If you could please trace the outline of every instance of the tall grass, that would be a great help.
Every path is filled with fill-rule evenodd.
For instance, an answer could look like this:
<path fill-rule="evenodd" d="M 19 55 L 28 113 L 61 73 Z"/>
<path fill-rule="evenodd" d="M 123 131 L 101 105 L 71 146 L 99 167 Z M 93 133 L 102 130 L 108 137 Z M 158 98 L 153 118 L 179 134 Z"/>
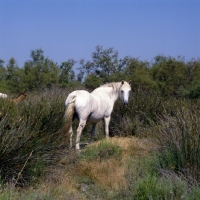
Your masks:
<path fill-rule="evenodd" d="M 112 143 L 111 141 L 101 140 L 99 144 L 96 146 L 91 146 L 90 148 L 86 148 L 80 155 L 80 159 L 87 160 L 87 161 L 92 160 L 97 160 L 101 161 L 107 159 L 115 157 L 117 158 L 121 158 L 122 151 L 120 147 L 117 145 Z"/>
<path fill-rule="evenodd" d="M 142 92 L 135 92 L 134 91 L 129 100 L 129 105 L 126 107 L 124 107 L 123 103 L 119 100 L 116 104 L 113 111 L 112 115 L 111 124 L 111 130 L 115 135 L 124 136 L 132 136 L 134 135 L 142 137 L 147 136 L 149 132 L 148 128 L 152 127 L 152 123 L 156 122 L 157 120 L 157 115 L 159 115 L 165 111 L 163 104 L 164 105 L 166 101 L 163 97 L 162 97 L 150 92 L 145 91 L 141 91 Z"/>
<path fill-rule="evenodd" d="M 117 102 L 112 115 L 110 128 L 113 135 L 124 136 L 137 136 L 146 138 L 150 137 L 153 141 L 158 143 L 159 149 L 155 157 L 149 157 L 144 148 L 136 145 L 139 143 L 131 143 L 132 146 L 122 149 L 123 145 L 119 146 L 113 142 L 101 140 L 97 145 L 89 145 L 78 153 L 73 150 L 65 150 L 68 145 L 68 139 L 66 135 L 63 131 L 64 101 L 70 91 L 66 91 L 56 88 L 52 90 L 44 90 L 37 93 L 27 94 L 27 100 L 16 105 L 9 101 L 0 99 L 0 183 L 3 183 L 0 188 L 8 198 L 10 193 L 5 190 L 5 184 L 9 188 L 17 185 L 20 186 L 28 185 L 38 180 L 39 177 L 43 176 L 48 166 L 61 165 L 66 167 L 68 182 L 72 180 L 80 194 L 88 192 L 88 198 L 113 199 L 194 199 L 199 197 L 200 164 L 200 149 L 199 145 L 200 141 L 200 108 L 199 101 L 194 102 L 174 98 L 166 99 L 157 95 L 143 91 L 136 93 L 130 98 L 129 107 L 125 108 L 120 100 Z M 97 130 L 96 140 L 102 139 L 104 128 L 100 123 Z M 40 198 L 52 198 L 53 193 L 49 191 Z M 66 163 L 59 156 L 63 151 L 66 155 Z M 83 134 L 83 139 L 88 139 L 85 133 L 90 131 L 86 128 Z M 143 154 L 135 153 L 143 150 Z M 150 143 L 143 143 L 144 147 Z M 58 182 L 59 177 L 53 181 Z"/>
<path fill-rule="evenodd" d="M 28 100 L 21 102 L 18 106 L 9 101 L 3 100 L 0 101 L 0 110 L 1 114 L 0 121 L 0 177 L 12 186 L 17 184 L 19 185 L 23 185 L 34 179 L 34 177 L 40 175 L 44 167 L 51 163 L 56 150 L 60 148 L 62 145 L 66 145 L 66 137 L 60 130 L 63 124 L 64 103 L 63 95 L 58 94 L 58 90 L 42 92 L 34 96 L 28 95 Z"/>
<path fill-rule="evenodd" d="M 192 101 L 187 99 L 171 98 L 167 99 L 150 93 L 144 92 L 133 94 L 130 100 L 128 108 L 124 108 L 120 100 L 117 104 L 112 115 L 111 128 L 115 135 L 124 136 L 130 136 L 135 135 L 141 137 L 151 137 L 154 141 L 158 141 L 161 151 L 160 157 L 163 168 L 167 167 L 174 170 L 175 172 L 184 174 L 187 178 L 199 183 L 200 177 L 200 111 L 200 104 L 199 100 Z"/>
<path fill-rule="evenodd" d="M 173 115 L 167 114 L 163 115 L 160 119 L 158 126 L 154 126 L 154 132 L 162 148 L 160 156 L 163 167 L 171 168 L 175 171 L 183 173 L 187 178 L 191 177 L 193 181 L 199 182 L 200 178 L 200 116 L 200 106 L 198 102 L 194 103 L 195 102 L 185 102 L 185 101 L 176 105 L 178 106 L 176 108 L 175 106 Z"/>
<path fill-rule="evenodd" d="M 127 162 L 126 174 L 125 174 L 127 182 L 127 188 L 118 191 L 117 197 L 121 199 L 128 199 L 126 200 L 133 199 L 139 200 L 152 199 L 167 199 L 165 200 L 174 199 L 185 199 L 186 195 L 188 195 L 187 187 L 187 183 L 176 175 L 165 177 L 159 171 L 160 167 L 156 155 L 152 156 L 140 158 L 130 158 Z"/>

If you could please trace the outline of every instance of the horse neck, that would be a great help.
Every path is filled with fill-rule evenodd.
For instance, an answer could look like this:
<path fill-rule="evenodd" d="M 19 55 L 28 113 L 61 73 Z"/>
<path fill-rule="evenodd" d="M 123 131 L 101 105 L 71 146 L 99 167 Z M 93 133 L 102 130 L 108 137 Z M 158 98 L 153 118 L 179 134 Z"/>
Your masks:
<path fill-rule="evenodd" d="M 23 101 L 21 100 L 25 99 L 25 96 L 23 95 L 18 96 L 17 98 L 13 99 L 15 103 L 16 102 L 17 103 Z"/>
<path fill-rule="evenodd" d="M 22 101 L 25 97 L 26 96 L 22 95 L 17 98 L 18 101 Z"/>
<path fill-rule="evenodd" d="M 117 101 L 120 95 L 120 83 L 114 83 L 116 84 L 111 87 L 109 87 L 113 89 L 109 90 L 108 94 L 114 101 L 115 103 L 116 99 Z"/>

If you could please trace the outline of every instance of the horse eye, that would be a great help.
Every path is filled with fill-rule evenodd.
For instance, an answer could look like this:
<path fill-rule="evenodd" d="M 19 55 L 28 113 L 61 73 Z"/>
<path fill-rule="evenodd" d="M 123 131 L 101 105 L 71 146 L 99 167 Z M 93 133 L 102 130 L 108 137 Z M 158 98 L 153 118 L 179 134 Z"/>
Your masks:
<path fill-rule="evenodd" d="M 123 92 L 125 91 L 121 90 L 121 94 L 123 94 Z"/>

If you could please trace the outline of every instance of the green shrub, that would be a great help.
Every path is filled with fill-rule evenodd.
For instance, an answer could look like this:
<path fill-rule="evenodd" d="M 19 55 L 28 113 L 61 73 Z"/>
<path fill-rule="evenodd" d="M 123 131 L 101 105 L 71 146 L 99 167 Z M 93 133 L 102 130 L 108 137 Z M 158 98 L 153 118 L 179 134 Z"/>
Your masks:
<path fill-rule="evenodd" d="M 155 93 L 144 91 L 137 92 L 133 91 L 129 100 L 129 103 L 127 107 L 124 107 L 124 106 L 120 99 L 115 105 L 112 115 L 110 127 L 111 131 L 112 132 L 116 135 L 121 136 L 130 136 L 134 135 L 139 136 L 147 136 L 148 128 L 152 127 L 152 123 L 155 123 L 157 120 L 157 115 L 159 115 L 164 112 L 164 108 L 163 105 L 165 101 L 163 98 L 155 94 Z"/>
<path fill-rule="evenodd" d="M 52 162 L 52 156 L 62 145 L 66 145 L 67 140 L 66 136 L 60 130 L 63 124 L 64 107 L 64 103 L 63 97 L 56 95 L 54 98 L 53 93 L 59 92 L 55 90 L 56 91 L 52 91 L 41 93 L 34 98 L 30 98 L 26 101 L 16 105 L 9 101 L 0 101 L 0 113 L 1 111 L 0 128 L 0 175 L 4 182 L 8 182 L 13 185 L 21 184 L 29 183 L 33 176 L 35 177 L 41 175 L 44 168 Z"/>
<path fill-rule="evenodd" d="M 154 128 L 154 134 L 158 139 L 162 148 L 160 156 L 161 162 L 163 167 L 167 167 L 171 169 L 173 168 L 176 172 L 180 172 L 187 176 L 188 175 L 193 177 L 195 181 L 200 181 L 200 150 L 199 146 L 200 142 L 200 136 L 199 132 L 200 128 L 200 120 L 199 115 L 200 117 L 199 103 L 189 102 L 183 104 L 179 104 L 174 110 L 173 116 L 169 114 L 162 117 L 158 126 Z"/>
<path fill-rule="evenodd" d="M 197 83 L 192 87 L 191 87 L 188 93 L 189 93 L 188 96 L 189 94 L 189 98 L 194 99 L 198 99 L 200 96 L 200 84 L 198 83 Z"/>
<path fill-rule="evenodd" d="M 105 140 L 101 140 L 99 144 L 96 146 L 92 146 L 85 149 L 80 155 L 80 159 L 89 160 L 100 160 L 100 161 L 104 159 L 108 159 L 113 157 L 117 158 L 121 158 L 122 150 L 118 145 L 112 143 L 112 142 Z"/>
<path fill-rule="evenodd" d="M 173 183 L 172 180 L 164 179 L 159 179 L 158 177 L 150 175 L 144 178 L 141 178 L 133 188 L 135 199 L 141 200 L 152 199 L 183 199 L 184 195 L 185 197 L 186 189 L 186 185 L 183 181 L 175 180 Z"/>
<path fill-rule="evenodd" d="M 154 155 L 149 157 L 138 158 L 130 157 L 127 161 L 127 166 L 125 175 L 127 182 L 127 188 L 119 190 L 119 192 L 115 194 L 115 198 L 129 200 L 133 199 L 144 200 L 164 199 L 168 200 L 173 199 L 183 199 L 187 196 L 188 192 L 187 187 L 187 182 L 178 177 L 175 173 L 169 171 L 165 172 L 162 172 L 157 155 Z"/>
<path fill-rule="evenodd" d="M 187 200 L 199 200 L 200 198 L 200 188 L 198 187 L 193 187 L 191 190 L 191 191 L 186 197 Z"/>

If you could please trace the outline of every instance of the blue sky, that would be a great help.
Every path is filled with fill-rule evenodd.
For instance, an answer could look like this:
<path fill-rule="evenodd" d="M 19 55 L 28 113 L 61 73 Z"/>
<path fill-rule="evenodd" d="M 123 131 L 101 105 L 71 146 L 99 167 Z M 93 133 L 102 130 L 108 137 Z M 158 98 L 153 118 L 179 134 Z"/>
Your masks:
<path fill-rule="evenodd" d="M 200 57 L 200 0 L 0 0 L 0 59 L 4 60 L 6 65 L 11 56 L 15 58 L 19 66 L 22 67 L 25 61 L 30 60 L 30 51 L 40 48 L 44 51 L 45 57 L 48 57 L 59 64 L 72 58 L 77 61 L 81 59 L 91 60 L 91 56 L 97 45 L 103 46 L 104 49 L 112 47 L 119 52 L 119 57 L 131 56 L 143 60 L 152 61 L 154 57 L 160 54 L 177 58 L 179 55 L 184 56 L 186 60 L 195 59 Z"/>

